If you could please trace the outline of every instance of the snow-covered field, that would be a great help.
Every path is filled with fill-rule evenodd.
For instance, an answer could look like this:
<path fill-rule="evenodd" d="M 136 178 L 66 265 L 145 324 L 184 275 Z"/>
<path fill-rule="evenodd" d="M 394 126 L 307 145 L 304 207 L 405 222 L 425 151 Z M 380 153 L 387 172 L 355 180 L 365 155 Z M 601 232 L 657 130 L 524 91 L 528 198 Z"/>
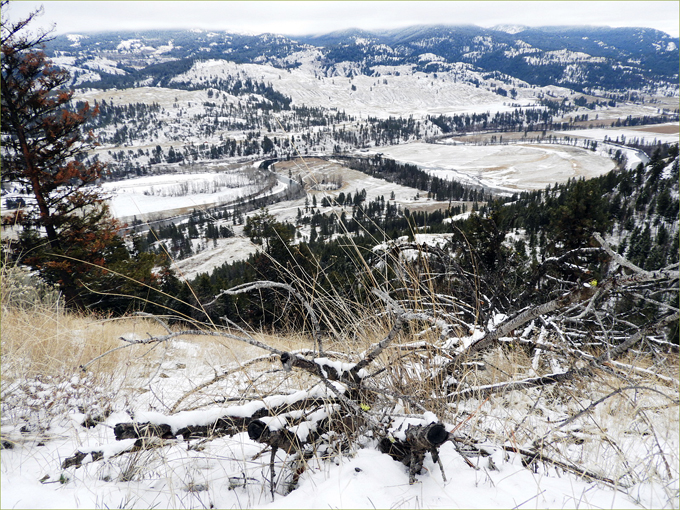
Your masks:
<path fill-rule="evenodd" d="M 615 165 L 607 156 L 580 148 L 560 145 L 493 145 L 485 146 L 429 144 L 418 142 L 380 148 L 385 156 L 399 161 L 418 165 L 431 174 L 442 178 L 483 185 L 494 188 L 503 188 L 514 191 L 542 189 L 551 184 L 565 182 L 569 179 L 578 177 L 591 178 L 605 173 L 613 169 Z"/>
<path fill-rule="evenodd" d="M 591 110 L 584 108 L 580 108 L 576 111 L 567 113 L 561 121 L 567 120 L 570 116 L 587 114 L 591 123 L 595 123 L 604 122 L 608 124 L 618 119 L 625 120 L 628 116 L 635 117 L 642 117 L 646 116 L 651 117 L 658 115 L 664 110 L 668 112 L 672 112 L 678 109 L 678 97 L 656 97 L 656 103 L 647 103 L 643 104 L 628 102 L 620 102 L 615 106 L 599 106 L 596 110 Z"/>
<path fill-rule="evenodd" d="M 217 206 L 232 203 L 242 197 L 251 196 L 263 190 L 262 183 L 251 182 L 247 176 L 241 173 L 218 173 L 198 172 L 196 173 L 175 173 L 129 179 L 120 181 L 106 182 L 102 184 L 103 192 L 109 196 L 112 213 L 118 218 L 131 218 L 135 216 L 148 219 L 155 213 L 160 217 L 186 212 L 194 208 L 201 208 L 207 206 Z M 285 184 L 279 183 L 270 190 L 274 193 L 285 190 Z"/>
<path fill-rule="evenodd" d="M 115 105 L 122 105 L 138 103 L 150 105 L 155 103 L 166 109 L 172 109 L 175 104 L 187 108 L 188 113 L 204 112 L 203 104 L 208 98 L 207 92 L 203 90 L 186 91 L 188 90 L 144 86 L 135 88 L 103 90 L 93 89 L 79 90 L 75 98 L 80 101 L 97 102 L 106 101 Z M 228 102 L 236 99 L 224 93 L 223 98 Z M 188 110 L 193 104 L 194 110 Z"/>
<path fill-rule="evenodd" d="M 659 143 L 678 143 L 680 137 L 678 131 L 678 123 L 666 123 L 646 126 L 617 128 L 600 128 L 566 131 L 558 131 L 557 134 L 564 136 L 589 138 L 595 140 L 602 141 L 606 138 L 611 141 L 618 141 L 622 142 L 626 140 L 630 141 L 637 139 L 639 144 L 652 144 L 655 140 Z"/>

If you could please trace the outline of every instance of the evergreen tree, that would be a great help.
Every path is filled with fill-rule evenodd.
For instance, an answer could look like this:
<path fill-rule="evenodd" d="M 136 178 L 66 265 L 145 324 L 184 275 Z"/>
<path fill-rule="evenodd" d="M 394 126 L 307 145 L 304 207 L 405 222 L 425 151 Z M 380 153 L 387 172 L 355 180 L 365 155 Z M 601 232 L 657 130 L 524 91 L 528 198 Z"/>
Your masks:
<path fill-rule="evenodd" d="M 560 203 L 552 211 L 549 228 L 553 241 L 559 243 L 566 249 L 572 249 L 586 245 L 594 232 L 605 232 L 609 227 L 611 223 L 607 213 L 608 206 L 601 193 L 597 181 L 593 180 L 587 181 L 581 179 L 569 186 L 559 197 Z"/>
<path fill-rule="evenodd" d="M 22 261 L 33 267 L 49 282 L 59 285 L 68 303 L 79 307 L 103 302 L 101 297 L 92 294 L 91 290 L 116 291 L 120 284 L 111 286 L 99 280 L 107 274 L 106 266 L 129 258 L 129 254 L 118 234 L 120 225 L 110 214 L 102 196 L 93 184 L 103 175 L 104 168 L 99 162 L 87 163 L 85 159 L 86 151 L 94 146 L 93 136 L 82 134 L 82 126 L 97 113 L 97 107 L 92 111 L 87 103 L 74 111 L 71 104 L 73 91 L 64 88 L 70 77 L 67 71 L 54 67 L 40 48 L 48 38 L 44 32 L 34 37 L 25 30 L 37 12 L 16 23 L 8 19 L 8 2 L 3 0 L 1 30 L 2 74 L 1 96 L 2 108 L 2 181 L 21 185 L 31 193 L 35 202 L 17 222 L 22 227 L 17 251 Z"/>

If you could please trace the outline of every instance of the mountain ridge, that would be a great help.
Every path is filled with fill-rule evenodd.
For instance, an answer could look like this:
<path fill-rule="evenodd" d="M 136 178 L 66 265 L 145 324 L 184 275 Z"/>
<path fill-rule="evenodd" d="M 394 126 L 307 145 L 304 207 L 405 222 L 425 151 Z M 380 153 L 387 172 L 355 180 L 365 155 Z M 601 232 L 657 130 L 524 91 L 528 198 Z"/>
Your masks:
<path fill-rule="evenodd" d="M 361 74 L 372 75 L 374 66 L 416 65 L 416 71 L 437 72 L 457 63 L 472 64 L 479 72 L 490 73 L 498 72 L 536 86 L 559 85 L 583 92 L 594 89 L 650 89 L 666 85 L 677 85 L 679 40 L 658 30 L 646 28 L 574 27 L 521 27 L 520 31 L 480 27 L 473 25 L 414 25 L 398 29 L 374 30 L 351 29 L 307 36 L 290 36 L 273 33 L 250 35 L 216 31 L 170 30 L 99 32 L 87 34 L 66 34 L 57 36 L 46 47 L 49 56 L 75 58 L 77 67 L 98 58 L 108 59 L 127 74 L 132 69 L 142 70 L 153 64 L 185 60 L 222 59 L 242 63 L 268 64 L 282 68 L 299 67 L 311 50 L 319 53 L 318 62 L 326 71 L 344 67 L 349 63 Z M 423 63 L 422 55 L 435 55 L 439 64 Z"/>

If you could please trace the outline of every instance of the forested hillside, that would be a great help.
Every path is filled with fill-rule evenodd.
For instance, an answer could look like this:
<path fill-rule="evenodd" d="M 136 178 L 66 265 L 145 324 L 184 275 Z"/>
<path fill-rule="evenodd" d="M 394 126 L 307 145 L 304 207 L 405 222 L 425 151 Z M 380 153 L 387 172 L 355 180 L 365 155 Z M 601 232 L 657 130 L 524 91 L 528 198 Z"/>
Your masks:
<path fill-rule="evenodd" d="M 455 63 L 471 64 L 486 73 L 501 73 L 534 86 L 561 85 L 580 91 L 599 89 L 618 90 L 637 89 L 674 83 L 677 78 L 678 39 L 658 31 L 644 28 L 558 27 L 523 28 L 507 31 L 502 27 L 489 29 L 473 26 L 422 26 L 390 31 L 374 32 L 351 30 L 310 37 L 290 37 L 272 34 L 254 36 L 198 31 L 121 32 L 85 35 L 73 34 L 56 37 L 47 47 L 51 54 L 60 57 L 76 57 L 71 63 L 84 86 L 125 87 L 149 81 L 157 86 L 166 86 L 172 77 L 189 69 L 197 59 L 227 58 L 237 63 L 267 63 L 282 69 L 295 68 L 308 60 L 310 53 L 319 63 L 321 72 L 328 76 L 351 75 L 355 73 L 373 74 L 372 67 L 415 65 L 417 70 L 429 73 L 444 72 L 454 68 Z"/>

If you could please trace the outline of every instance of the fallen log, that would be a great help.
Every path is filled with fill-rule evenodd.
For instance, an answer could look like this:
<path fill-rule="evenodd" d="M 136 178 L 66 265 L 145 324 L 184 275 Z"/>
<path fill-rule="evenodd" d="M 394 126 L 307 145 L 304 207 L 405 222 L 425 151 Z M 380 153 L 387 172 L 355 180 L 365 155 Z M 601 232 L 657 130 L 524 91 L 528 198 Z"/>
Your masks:
<path fill-rule="evenodd" d="M 380 451 L 389 455 L 394 459 L 409 467 L 409 484 L 413 484 L 416 480 L 415 475 L 421 473 L 426 452 L 431 454 L 433 462 L 439 463 L 439 453 L 438 448 L 450 438 L 449 433 L 442 423 L 436 422 L 425 426 L 419 425 L 409 425 L 405 433 L 406 440 L 402 441 L 389 437 L 382 438 L 378 446 Z"/>
<path fill-rule="evenodd" d="M 207 424 L 190 424 L 179 427 L 170 424 L 174 421 L 185 421 L 181 413 L 165 417 L 169 423 L 133 422 L 115 424 L 114 435 L 117 440 L 147 437 L 156 437 L 164 439 L 174 439 L 181 435 L 185 441 L 196 438 L 230 436 L 246 431 L 250 422 L 264 417 L 279 416 L 297 410 L 313 408 L 329 405 L 333 405 L 337 402 L 333 398 L 319 397 L 294 399 L 274 407 L 272 403 L 291 396 L 282 396 L 275 398 L 269 397 L 261 401 L 252 402 L 243 406 L 235 406 L 231 408 L 226 408 L 222 416 Z M 308 396 L 307 392 L 300 393 Z"/>

